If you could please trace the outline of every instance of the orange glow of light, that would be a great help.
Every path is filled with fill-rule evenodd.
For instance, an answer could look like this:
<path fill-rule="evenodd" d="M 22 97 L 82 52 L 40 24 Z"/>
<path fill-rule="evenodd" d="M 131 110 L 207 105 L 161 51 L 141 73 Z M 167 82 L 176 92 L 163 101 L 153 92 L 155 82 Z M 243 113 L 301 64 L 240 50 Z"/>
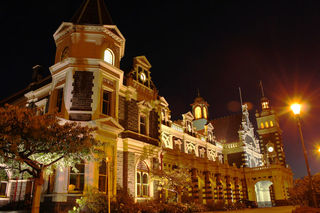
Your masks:
<path fill-rule="evenodd" d="M 291 105 L 291 109 L 295 115 L 299 115 L 301 110 L 301 104 L 295 103 Z"/>

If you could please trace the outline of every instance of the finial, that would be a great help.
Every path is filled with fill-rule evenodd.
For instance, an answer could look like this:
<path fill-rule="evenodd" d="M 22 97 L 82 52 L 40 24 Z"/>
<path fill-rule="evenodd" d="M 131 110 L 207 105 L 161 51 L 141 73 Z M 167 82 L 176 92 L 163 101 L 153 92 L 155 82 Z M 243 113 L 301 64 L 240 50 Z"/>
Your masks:
<path fill-rule="evenodd" d="M 197 96 L 200 97 L 199 87 L 197 90 Z"/>
<path fill-rule="evenodd" d="M 261 89 L 262 97 L 265 97 L 263 88 L 262 81 L 260 79 L 260 84 L 259 84 Z"/>

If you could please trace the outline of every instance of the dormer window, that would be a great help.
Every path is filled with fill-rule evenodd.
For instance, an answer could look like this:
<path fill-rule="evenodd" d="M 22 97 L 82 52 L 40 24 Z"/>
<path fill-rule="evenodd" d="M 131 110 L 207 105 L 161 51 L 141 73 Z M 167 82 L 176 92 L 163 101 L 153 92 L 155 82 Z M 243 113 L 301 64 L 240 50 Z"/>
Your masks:
<path fill-rule="evenodd" d="M 199 106 L 195 107 L 195 111 L 194 109 L 195 113 L 195 117 L 196 119 L 200 119 L 202 116 L 201 108 L 202 107 Z"/>
<path fill-rule="evenodd" d="M 111 49 L 106 49 L 104 53 L 104 61 L 112 65 L 114 65 L 114 54 Z"/>

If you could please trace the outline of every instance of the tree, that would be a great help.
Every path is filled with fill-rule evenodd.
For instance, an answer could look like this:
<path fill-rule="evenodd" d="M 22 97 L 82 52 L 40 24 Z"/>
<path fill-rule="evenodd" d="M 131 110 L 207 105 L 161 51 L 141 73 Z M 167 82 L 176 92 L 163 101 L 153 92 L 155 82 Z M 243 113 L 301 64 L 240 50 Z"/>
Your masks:
<path fill-rule="evenodd" d="M 57 117 L 57 114 L 47 114 L 41 115 L 37 114 L 35 109 L 25 108 L 10 105 L 0 108 L 0 162 L 19 170 L 21 172 L 27 172 L 35 179 L 35 184 L 32 207 L 32 212 L 39 212 L 41 191 L 44 180 L 43 179 L 44 172 L 48 171 L 52 166 L 61 167 L 72 166 L 84 159 L 89 159 L 92 155 L 95 146 L 99 146 L 99 142 L 94 139 L 93 133 L 96 129 L 84 126 L 76 122 L 65 122 Z"/>
<path fill-rule="evenodd" d="M 296 205 L 304 205 L 308 204 L 311 205 L 312 201 L 312 193 L 310 192 L 309 183 L 309 178 L 308 176 L 302 177 L 304 178 L 294 180 L 293 187 L 291 188 L 289 188 L 290 200 Z M 317 197 L 319 196 L 320 192 L 320 173 L 318 173 L 312 176 L 313 183 Z"/>
<path fill-rule="evenodd" d="M 166 170 L 161 169 L 163 170 L 156 169 L 152 171 L 153 178 L 156 180 L 159 180 L 160 184 L 161 185 L 163 189 L 173 192 L 177 195 L 177 202 L 181 204 L 181 199 L 183 192 L 188 191 L 188 190 L 192 185 L 191 173 L 190 173 L 188 169 L 184 168 L 180 168 L 176 167 L 177 168 Z"/>

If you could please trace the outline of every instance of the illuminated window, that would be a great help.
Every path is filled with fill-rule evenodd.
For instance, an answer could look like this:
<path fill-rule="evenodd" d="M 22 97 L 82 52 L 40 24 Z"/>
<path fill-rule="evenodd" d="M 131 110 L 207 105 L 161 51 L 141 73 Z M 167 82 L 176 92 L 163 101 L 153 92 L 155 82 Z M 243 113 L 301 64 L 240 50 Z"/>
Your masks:
<path fill-rule="evenodd" d="M 111 115 L 110 111 L 111 105 L 111 92 L 105 90 L 104 92 L 103 90 L 103 98 L 102 109 L 102 113 L 106 115 Z"/>
<path fill-rule="evenodd" d="M 268 122 L 265 122 L 265 127 L 268 128 L 269 126 Z"/>
<path fill-rule="evenodd" d="M 262 130 L 264 127 L 264 126 L 263 122 L 261 122 L 260 127 Z"/>
<path fill-rule="evenodd" d="M 270 127 L 271 127 L 275 126 L 273 125 L 273 121 L 270 121 Z"/>
<path fill-rule="evenodd" d="M 83 191 L 84 187 L 84 176 L 85 166 L 84 162 L 82 162 L 76 165 L 76 170 L 77 168 L 78 172 L 73 171 L 70 167 L 70 175 L 69 186 L 69 190 L 70 192 L 75 191 Z"/>
<path fill-rule="evenodd" d="M 207 118 L 207 111 L 205 107 L 203 107 L 203 117 L 206 118 Z"/>
<path fill-rule="evenodd" d="M 141 161 L 140 161 L 137 167 L 137 196 L 140 197 L 148 197 L 149 195 L 149 181 L 148 168 L 145 162 Z"/>
<path fill-rule="evenodd" d="M 100 162 L 99 169 L 99 191 L 104 192 L 108 191 L 107 190 L 107 167 L 106 162 L 107 161 L 103 160 Z"/>
<path fill-rule="evenodd" d="M 269 102 L 262 102 L 262 108 L 264 109 L 269 108 L 268 103 Z"/>
<path fill-rule="evenodd" d="M 104 53 L 104 61 L 110 64 L 114 65 L 114 56 L 113 52 L 109 49 L 106 49 Z"/>
<path fill-rule="evenodd" d="M 195 109 L 195 117 L 196 119 L 200 119 L 202 115 L 201 111 L 201 107 L 199 106 L 198 105 Z"/>

